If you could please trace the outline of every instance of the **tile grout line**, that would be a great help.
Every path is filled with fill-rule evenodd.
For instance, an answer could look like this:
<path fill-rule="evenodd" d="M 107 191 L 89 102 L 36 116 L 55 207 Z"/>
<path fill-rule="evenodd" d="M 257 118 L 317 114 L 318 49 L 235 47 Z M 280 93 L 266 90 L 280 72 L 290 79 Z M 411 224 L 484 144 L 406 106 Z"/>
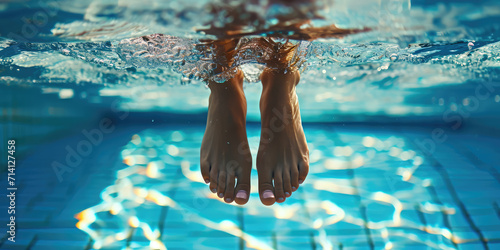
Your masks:
<path fill-rule="evenodd" d="M 445 212 L 443 208 L 441 208 L 440 211 L 443 219 L 443 223 L 446 228 L 450 231 L 451 235 L 451 242 L 455 248 L 456 249 L 458 249 L 458 246 L 453 239 L 455 238 L 454 233 L 453 235 L 453 230 L 449 221 L 448 215 Z M 432 184 L 427 187 L 427 188 L 431 196 L 434 201 L 435 202 L 440 205 L 443 206 L 443 204 L 439 198 L 439 197 L 433 185 Z"/>
<path fill-rule="evenodd" d="M 499 219 L 500 219 L 500 208 L 497 202 L 494 201 L 492 205 L 494 210 L 495 210 L 496 213 Z"/>
<path fill-rule="evenodd" d="M 428 224 L 422 211 L 422 209 L 421 205 L 417 203 L 418 204 L 415 204 L 414 208 L 417 214 L 417 215 L 422 223 L 423 227 L 424 227 L 424 231 L 427 231 L 428 225 Z"/>
<path fill-rule="evenodd" d="M 450 139 L 454 141 L 454 147 L 458 152 L 457 153 L 464 155 L 470 160 L 474 167 L 478 168 L 480 170 L 488 172 L 492 177 L 494 177 L 497 182 L 500 183 L 500 173 L 493 167 L 481 160 L 477 155 L 467 148 L 462 145 L 461 143 L 454 139 Z"/>
<path fill-rule="evenodd" d="M 277 250 L 278 249 L 277 246 L 277 239 L 276 232 L 273 231 L 271 237 L 272 241 L 273 249 Z"/>
<path fill-rule="evenodd" d="M 489 249 L 487 241 L 484 236 L 480 230 L 475 224 L 469 214 L 465 206 L 460 199 L 457 194 L 449 178 L 447 173 L 442 165 L 431 155 L 426 154 L 420 150 L 420 149 L 412 140 L 408 140 L 411 144 L 415 150 L 419 151 L 423 156 L 431 162 L 431 166 L 439 173 L 445 184 L 452 198 L 459 208 L 460 209 L 469 225 L 478 236 L 484 248 L 485 249 Z"/>
<path fill-rule="evenodd" d="M 314 239 L 314 233 L 312 232 L 310 232 L 310 240 L 311 248 L 312 250 L 316 250 L 317 248 L 317 246 Z"/>
<path fill-rule="evenodd" d="M 372 236 L 370 230 L 367 225 L 368 224 L 368 220 L 366 212 L 366 206 L 363 204 L 362 199 L 359 193 L 359 189 L 355 177 L 354 170 L 353 170 L 350 165 L 347 171 L 348 175 L 351 177 L 350 182 L 353 187 L 355 191 L 354 197 L 358 200 L 359 204 L 360 213 L 364 221 L 363 224 L 364 229 L 367 240 L 371 250 L 373 250 L 375 247 Z M 337 146 L 343 145 L 342 146 L 348 145 L 343 141 L 341 140 L 334 128 L 333 129 L 333 134 L 332 139 Z M 351 159 L 351 156 L 347 158 Z"/>
<path fill-rule="evenodd" d="M 35 244 L 38 240 L 38 236 L 36 233 L 35 235 L 30 242 L 26 249 L 31 249 Z"/>
<path fill-rule="evenodd" d="M 244 217 L 244 212 L 242 207 L 239 207 L 237 211 L 238 215 L 238 219 L 240 223 L 240 230 L 243 232 L 245 232 Z M 244 241 L 243 237 L 239 237 L 239 248 L 240 250 L 244 250 L 245 246 L 245 239 Z"/>
<path fill-rule="evenodd" d="M 312 219 L 311 214 L 307 206 L 306 206 L 304 201 L 308 199 L 307 198 L 305 192 L 302 190 L 304 190 L 303 188 L 300 192 L 301 199 L 299 203 L 300 203 L 300 205 L 303 209 L 305 216 L 305 217 L 309 222 L 310 223 L 312 222 L 311 217 Z M 314 235 L 314 231 L 310 231 L 310 233 L 311 249 L 316 249 L 316 245 Z"/>

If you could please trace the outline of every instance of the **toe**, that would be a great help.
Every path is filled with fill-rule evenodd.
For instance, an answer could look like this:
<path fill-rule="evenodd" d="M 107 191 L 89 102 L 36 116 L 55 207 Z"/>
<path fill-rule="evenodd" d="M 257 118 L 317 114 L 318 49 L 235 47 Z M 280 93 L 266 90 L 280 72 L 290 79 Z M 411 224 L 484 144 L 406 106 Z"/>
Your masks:
<path fill-rule="evenodd" d="M 307 175 L 309 170 L 309 163 L 306 161 L 301 161 L 299 164 L 299 184 L 302 184 L 306 178 Z"/>
<path fill-rule="evenodd" d="M 241 172 L 237 174 L 238 179 L 237 180 L 237 185 L 235 191 L 235 202 L 240 205 L 243 205 L 247 203 L 249 198 L 250 190 L 250 175 L 251 171 L 250 169 L 247 171 L 239 171 Z"/>
<path fill-rule="evenodd" d="M 267 206 L 274 204 L 276 200 L 275 197 L 274 192 L 274 188 L 272 184 L 272 173 L 269 171 L 258 171 L 259 187 L 259 193 L 261 201 L 264 205 L 269 205 Z"/>
<path fill-rule="evenodd" d="M 219 174 L 217 189 L 217 194 L 219 198 L 223 198 L 225 193 L 226 185 L 226 172 L 224 171 L 220 171 Z"/>
<path fill-rule="evenodd" d="M 212 193 L 216 193 L 217 192 L 218 174 L 218 169 L 212 165 L 211 169 L 210 170 L 210 183 L 209 188 Z"/>
<path fill-rule="evenodd" d="M 285 201 L 286 197 L 284 192 L 283 183 L 282 168 L 278 168 L 275 173 L 274 176 L 274 186 L 276 201 L 279 203 L 281 203 Z"/>
<path fill-rule="evenodd" d="M 210 165 L 209 163 L 205 161 L 201 161 L 200 164 L 200 168 L 203 180 L 208 184 L 210 181 Z"/>
<path fill-rule="evenodd" d="M 290 173 L 291 173 L 291 186 L 292 192 L 296 191 L 298 189 L 299 185 L 299 171 L 298 166 L 292 166 Z"/>
<path fill-rule="evenodd" d="M 233 201 L 234 197 L 235 180 L 235 176 L 234 173 L 228 172 L 226 182 L 226 186 L 224 196 L 224 201 L 228 203 L 230 203 Z"/>
<path fill-rule="evenodd" d="M 283 172 L 283 186 L 285 194 L 286 197 L 290 197 L 292 193 L 291 175 L 289 169 L 285 169 Z"/>

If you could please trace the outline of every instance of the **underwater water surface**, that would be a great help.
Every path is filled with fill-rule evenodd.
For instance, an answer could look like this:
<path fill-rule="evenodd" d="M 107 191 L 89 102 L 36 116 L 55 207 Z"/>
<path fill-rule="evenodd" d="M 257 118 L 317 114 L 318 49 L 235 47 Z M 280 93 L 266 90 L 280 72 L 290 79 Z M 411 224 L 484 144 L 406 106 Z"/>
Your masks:
<path fill-rule="evenodd" d="M 500 5 L 498 1 L 336 0 L 294 2 L 298 8 L 291 8 L 279 1 L 110 1 L 94 0 L 22 1 L 0 2 L 0 94 L 2 154 L 7 155 L 6 140 L 16 139 L 17 152 L 17 242 L 8 241 L 7 229 L 1 232 L 0 249 L 500 249 L 500 49 Z M 298 45 L 294 57 L 300 60 L 301 81 L 297 88 L 304 128 L 310 152 L 310 172 L 304 185 L 282 204 L 265 207 L 258 200 L 256 167 L 252 171 L 252 191 L 249 203 L 243 206 L 225 203 L 209 191 L 199 172 L 199 152 L 206 119 L 209 91 L 202 79 L 225 80 L 238 68 L 244 72 L 244 88 L 248 104 L 248 135 L 252 155 L 256 155 L 260 136 L 259 111 L 261 59 L 270 53 L 255 45 L 250 38 L 273 35 L 262 31 L 278 23 L 281 16 L 302 10 L 315 27 L 331 25 L 346 29 L 358 29 L 364 31 L 343 37 L 291 42 Z M 203 40 L 217 38 L 205 31 L 210 24 L 224 28 L 236 20 L 223 8 L 244 8 L 244 30 L 253 36 L 241 38 L 235 67 L 218 75 L 212 75 L 213 51 L 198 46 Z M 2 165 L 1 222 L 8 221 L 7 168 Z M 103 119 L 109 119 L 115 128 L 94 143 L 82 132 L 98 130 Z M 88 156 L 72 158 L 71 152 L 85 143 L 90 146 Z M 72 167 L 60 173 L 60 164 Z"/>

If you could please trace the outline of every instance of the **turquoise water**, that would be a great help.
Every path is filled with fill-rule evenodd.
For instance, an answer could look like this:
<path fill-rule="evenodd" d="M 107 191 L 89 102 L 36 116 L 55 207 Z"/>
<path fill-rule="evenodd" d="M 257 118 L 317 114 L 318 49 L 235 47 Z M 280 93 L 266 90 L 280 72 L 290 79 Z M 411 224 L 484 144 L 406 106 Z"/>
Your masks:
<path fill-rule="evenodd" d="M 314 20 L 312 25 L 321 26 L 333 24 L 343 28 L 371 28 L 372 31 L 349 36 L 342 39 L 326 39 L 310 42 L 302 42 L 298 53 L 305 59 L 299 93 L 305 121 L 328 121 L 365 120 L 371 117 L 433 117 L 438 119 L 448 110 L 455 112 L 475 103 L 474 87 L 499 80 L 499 44 L 498 3 L 494 1 L 380 1 L 367 0 L 362 2 L 336 1 L 317 2 L 324 20 Z M 195 79 L 206 74 L 207 62 L 213 58 L 210 53 L 203 55 L 193 47 L 199 38 L 211 38 L 195 30 L 206 28 L 206 23 L 215 17 L 206 10 L 208 2 L 174 1 L 167 3 L 153 1 L 144 5 L 125 0 L 118 5 L 97 1 L 72 2 L 66 1 L 50 1 L 45 4 L 34 2 L 20 3 L 1 3 L 2 12 L 0 34 L 0 68 L 2 84 L 38 86 L 47 92 L 63 90 L 62 98 L 98 99 L 103 96 L 120 96 L 131 110 L 149 111 L 196 112 L 206 110 L 208 98 L 202 82 Z M 251 58 L 241 58 L 246 79 L 249 101 L 257 102 L 260 84 L 255 84 L 262 69 Z M 491 113 L 499 101 L 498 86 L 488 88 L 488 97 L 480 100 L 480 104 L 471 108 L 474 114 Z M 277 14 L 272 7 L 260 13 L 272 23 Z M 249 105 L 249 120 L 258 121 L 257 105 Z M 98 87 L 100 91 L 74 91 L 79 86 Z M 149 36 L 151 41 L 147 42 L 139 36 Z M 258 11 L 261 7 L 248 4 Z"/>
<path fill-rule="evenodd" d="M 214 37 L 199 31 L 215 20 L 219 28 L 232 21 L 211 12 L 209 6 L 225 6 L 223 1 L 59 1 L 17 1 L 0 3 L 0 98 L 2 141 L 2 154 L 7 155 L 6 140 L 15 139 L 17 151 L 17 243 L 10 242 L 2 229 L 0 249 L 496 249 L 500 248 L 500 162 L 498 146 L 500 142 L 500 4 L 496 1 L 330 1 L 312 2 L 299 8 L 315 7 L 323 18 L 311 21 L 314 26 L 336 25 L 342 28 L 368 28 L 372 30 L 338 39 L 321 39 L 313 41 L 293 41 L 300 44 L 295 56 L 302 58 L 301 81 L 297 88 L 306 137 L 310 151 L 311 169 L 305 184 L 284 203 L 265 208 L 258 199 L 256 169 L 252 171 L 252 191 L 250 202 L 244 206 L 225 203 L 210 193 L 199 172 L 199 149 L 204 130 L 209 91 L 200 79 L 208 75 L 213 55 L 196 47 L 200 40 Z M 237 59 L 237 65 L 245 73 L 245 91 L 248 102 L 248 134 L 252 156 L 256 155 L 260 132 L 258 103 L 261 90 L 259 79 L 263 66 L 256 63 L 261 51 L 244 38 L 239 46 L 249 50 Z M 90 140 L 82 132 L 98 129 L 103 119 L 110 119 L 115 129 L 90 146 L 89 153 L 72 166 L 68 161 L 69 151 Z M 240 4 L 268 25 L 275 24 L 280 15 L 294 10 L 261 2 L 232 1 L 233 6 Z M 7 221 L 8 200 L 1 200 L 0 219 Z M 7 170 L 2 167 L 1 194 L 5 193 Z M 57 172 L 53 164 L 69 165 L 71 171 Z M 229 71 L 214 77 L 220 80 L 231 75 Z M 257 26 L 247 25 L 246 31 L 255 32 Z"/>
<path fill-rule="evenodd" d="M 62 173 L 62 182 L 49 167 L 55 161 L 67 165 L 65 147 L 75 148 L 87 138 L 80 134 L 62 139 L 39 148 L 24 160 L 17 170 L 21 191 L 19 197 L 18 241 L 13 243 L 3 240 L 2 249 L 293 249 L 497 249 L 500 244 L 500 211 L 497 137 L 466 132 L 448 134 L 447 142 L 438 145 L 431 156 L 417 145 L 430 138 L 433 127 L 415 127 L 354 125 L 350 126 L 308 124 L 304 126 L 311 155 L 311 170 L 306 182 L 284 203 L 266 207 L 261 204 L 257 192 L 257 172 L 252 170 L 252 190 L 249 203 L 244 206 L 225 203 L 208 190 L 199 173 L 199 151 L 204 127 L 199 125 L 126 126 L 122 124 L 111 134 L 105 134 L 103 142 L 71 172 Z M 249 124 L 248 131 L 251 152 L 256 155 L 260 130 L 258 124 Z"/>

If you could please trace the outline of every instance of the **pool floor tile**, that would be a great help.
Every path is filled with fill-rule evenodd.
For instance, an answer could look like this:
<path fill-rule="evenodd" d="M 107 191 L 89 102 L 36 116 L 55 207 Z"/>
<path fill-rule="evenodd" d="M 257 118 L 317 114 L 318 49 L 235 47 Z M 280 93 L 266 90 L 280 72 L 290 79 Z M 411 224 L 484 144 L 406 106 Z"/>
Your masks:
<path fill-rule="evenodd" d="M 157 162 L 165 168 L 156 169 L 161 177 L 153 178 L 146 174 L 146 164 L 141 165 L 144 170 L 127 177 L 133 188 L 152 190 L 175 202 L 175 207 L 160 206 L 158 200 L 151 199 L 137 203 L 129 202 L 116 216 L 105 210 L 97 214 L 97 221 L 91 226 L 96 232 L 130 230 L 129 216 L 136 216 L 138 220 L 161 232 L 161 239 L 169 249 L 250 249 L 260 244 L 273 249 L 320 249 L 324 246 L 340 249 L 382 249 L 390 242 L 394 249 L 456 248 L 451 241 L 438 233 L 451 234 L 469 243 L 457 244 L 458 249 L 482 249 L 480 234 L 486 239 L 491 250 L 499 246 L 500 210 L 494 204 L 500 205 L 500 185 L 491 169 L 497 166 L 494 152 L 473 150 L 472 143 L 484 148 L 481 138 L 466 142 L 457 139 L 454 144 L 439 145 L 433 155 L 426 155 L 411 142 L 416 138 L 427 138 L 427 131 L 359 128 L 313 129 L 307 138 L 312 144 L 310 174 L 303 185 L 285 203 L 267 207 L 261 204 L 257 192 L 257 174 L 254 163 L 251 200 L 244 206 L 226 204 L 210 193 L 206 184 L 195 181 L 199 176 L 199 148 L 203 127 L 193 128 L 191 132 L 183 132 L 183 128 L 166 127 L 138 132 L 143 141 L 137 145 L 131 142 L 123 146 L 114 139 L 106 140 L 92 156 L 86 158 L 81 167 L 68 174 L 64 181 L 59 183 L 52 172 L 39 170 L 29 173 L 29 167 L 19 168 L 19 175 L 25 176 L 19 196 L 24 198 L 18 203 L 19 215 L 19 239 L 17 249 L 26 249 L 30 243 L 33 249 L 50 249 L 55 245 L 70 249 L 83 249 L 90 244 L 90 236 L 75 227 L 78 220 L 73 216 L 89 207 L 106 205 L 101 196 L 106 188 L 116 183 L 116 171 L 127 167 L 122 161 L 121 154 L 129 152 L 134 156 Z M 102 249 L 140 248 L 150 245 L 142 229 L 136 229 L 130 239 L 113 242 Z M 363 145 L 363 138 L 369 135 L 378 140 L 386 140 L 391 137 L 404 142 L 390 153 L 389 149 L 378 150 Z M 413 160 L 403 160 L 393 153 L 400 150 L 420 157 L 419 164 L 410 179 L 403 179 L 404 171 L 413 167 Z M 41 149 L 25 162 L 50 165 L 54 157 L 47 157 L 48 153 Z M 352 162 L 357 157 L 363 157 L 364 165 L 350 169 L 340 164 L 339 160 Z M 401 225 L 394 225 L 392 221 L 395 208 L 403 204 Z M 353 151 L 351 156 L 334 156 L 338 146 L 349 146 Z M 260 129 L 249 126 L 248 135 L 258 138 Z M 172 140 L 173 131 L 183 134 L 183 141 Z M 246 231 L 248 243 L 234 234 L 239 234 L 240 230 Z M 0 248 L 16 249 L 16 246 L 4 241 Z M 153 148 L 157 155 L 152 157 L 147 152 Z M 65 142 L 54 148 L 63 148 L 69 142 Z M 189 166 L 189 171 L 181 170 L 182 166 Z M 471 221 L 466 220 L 464 213 L 470 215 Z M 442 210 L 450 211 L 444 217 Z M 490 137 L 483 140 L 491 144 Z M 259 146 L 251 143 L 251 149 Z M 48 178 L 41 182 L 38 177 Z M 425 231 L 439 230 L 430 234 Z M 456 135 L 450 134 L 450 141 Z M 131 134 L 124 133 L 130 139 Z"/>

